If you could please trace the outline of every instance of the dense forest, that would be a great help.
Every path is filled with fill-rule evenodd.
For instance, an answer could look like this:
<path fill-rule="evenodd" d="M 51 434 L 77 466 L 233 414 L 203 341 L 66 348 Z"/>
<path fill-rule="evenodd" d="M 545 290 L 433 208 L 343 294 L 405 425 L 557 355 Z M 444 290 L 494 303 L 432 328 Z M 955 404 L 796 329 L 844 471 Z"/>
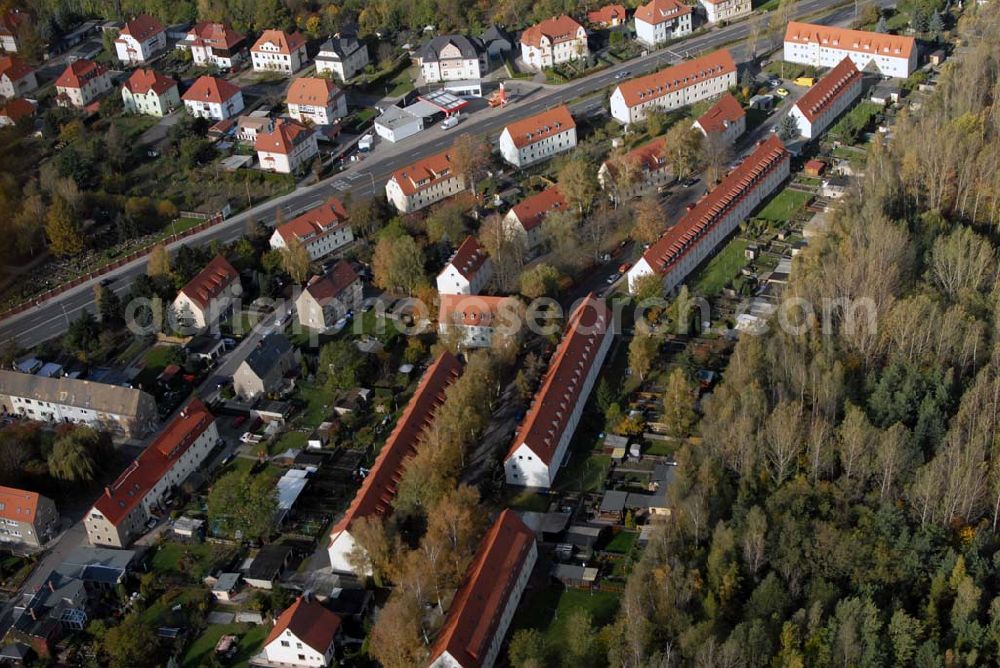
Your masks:
<path fill-rule="evenodd" d="M 997 532 L 1000 515 L 1000 357 L 996 329 L 1000 322 L 1000 287 L 997 258 L 1000 108 L 1000 9 L 993 3 L 968 11 L 959 28 L 962 43 L 930 100 L 918 111 L 903 114 L 889 142 L 874 141 L 860 186 L 838 210 L 830 232 L 797 260 L 788 295 L 815 306 L 816 325 L 793 334 L 775 327 L 766 336 L 741 338 L 721 385 L 705 402 L 701 445 L 681 451 L 678 482 L 672 489 L 675 517 L 650 543 L 629 578 L 617 623 L 601 635 L 608 648 L 607 663 L 616 666 L 921 666 L 996 665 L 1000 658 L 1000 543 Z M 854 314 L 874 313 L 872 324 L 839 310 L 824 329 L 819 308 L 826 299 L 869 305 Z M 516 637 L 519 667 L 558 663 L 540 647 L 533 653 Z"/>

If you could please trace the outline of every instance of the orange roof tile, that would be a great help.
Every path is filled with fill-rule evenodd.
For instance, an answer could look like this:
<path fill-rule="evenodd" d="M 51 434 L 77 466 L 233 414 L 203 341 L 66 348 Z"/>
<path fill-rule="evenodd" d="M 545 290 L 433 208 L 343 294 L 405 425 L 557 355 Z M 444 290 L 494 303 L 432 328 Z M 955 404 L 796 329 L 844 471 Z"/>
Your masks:
<path fill-rule="evenodd" d="M 462 243 L 451 258 L 449 259 L 448 264 L 452 265 L 462 276 L 471 281 L 487 259 L 487 255 L 485 250 L 474 237 L 469 235 Z"/>
<path fill-rule="evenodd" d="M 15 98 L 0 108 L 0 117 L 8 118 L 11 122 L 15 123 L 22 118 L 31 116 L 36 113 L 36 109 L 34 105 L 28 101 L 22 98 Z"/>
<path fill-rule="evenodd" d="M 162 24 L 155 18 L 146 14 L 137 16 L 126 22 L 120 33 L 131 36 L 139 42 L 142 42 L 151 37 L 165 30 Z"/>
<path fill-rule="evenodd" d="M 26 76 L 30 75 L 34 70 L 25 62 L 19 57 L 15 55 L 6 55 L 0 58 L 0 76 L 5 76 L 13 82 L 18 81 Z"/>
<path fill-rule="evenodd" d="M 68 65 L 57 80 L 55 84 L 57 88 L 71 88 L 76 89 L 81 88 L 88 82 L 107 73 L 106 68 L 87 59 L 79 59 Z"/>
<path fill-rule="evenodd" d="M 341 94 L 340 90 L 331 80 L 317 77 L 303 77 L 292 80 L 286 95 L 286 104 L 293 104 L 325 107 L 331 100 L 336 98 Z"/>
<path fill-rule="evenodd" d="M 794 104 L 810 123 L 814 122 L 817 117 L 822 114 L 838 99 L 855 84 L 860 84 L 863 76 L 849 57 L 845 57 L 812 87 Z"/>
<path fill-rule="evenodd" d="M 651 0 L 648 4 L 640 5 L 637 9 L 634 16 L 636 20 L 642 21 L 649 24 L 656 25 L 673 19 L 683 15 L 692 13 L 692 8 L 678 0 Z"/>
<path fill-rule="evenodd" d="M 547 215 L 556 211 L 562 211 L 567 209 L 567 203 L 558 186 L 554 186 L 523 200 L 511 209 L 525 231 L 529 231 L 540 225 Z"/>
<path fill-rule="evenodd" d="M 194 37 L 193 44 L 218 49 L 231 50 L 245 39 L 245 35 L 233 30 L 225 24 L 213 22 L 200 22 L 193 27 L 189 34 Z"/>
<path fill-rule="evenodd" d="M 394 172 L 391 179 L 397 183 L 405 195 L 409 196 L 429 187 L 442 180 L 453 177 L 450 154 L 446 151 L 441 153 L 427 157 Z"/>
<path fill-rule="evenodd" d="M 722 132 L 732 124 L 737 122 L 745 116 L 745 111 L 739 102 L 732 94 L 727 92 L 697 120 L 698 125 L 707 133 Z"/>
<path fill-rule="evenodd" d="M 315 600 L 307 600 L 300 595 L 276 620 L 264 644 L 266 647 L 279 638 L 286 630 L 290 630 L 298 639 L 321 654 L 326 653 L 338 632 L 342 621 L 340 617 Z"/>
<path fill-rule="evenodd" d="M 574 407 L 578 402 L 585 401 L 587 397 L 582 395 L 584 379 L 597 358 L 597 351 L 611 324 L 611 313 L 604 301 L 596 298 L 591 294 L 581 301 L 570 317 L 565 333 L 552 358 L 542 384 L 532 401 L 531 408 L 522 422 L 508 453 L 508 457 L 512 456 L 521 445 L 525 443 L 545 464 L 550 464 Z"/>
<path fill-rule="evenodd" d="M 574 119 L 566 105 L 562 105 L 524 119 L 510 123 L 505 128 L 516 147 L 522 148 L 554 135 L 576 127 Z"/>
<path fill-rule="evenodd" d="M 136 69 L 125 83 L 124 87 L 134 94 L 144 95 L 151 90 L 158 95 L 162 95 L 172 88 L 177 86 L 177 83 L 171 78 L 161 74 L 152 69 Z"/>
<path fill-rule="evenodd" d="M 500 625 L 502 615 L 535 541 L 535 536 L 513 510 L 504 509 L 482 540 L 476 555 L 449 607 L 447 617 L 431 649 L 431 664 L 446 652 L 463 668 L 477 668 L 483 665 Z"/>
<path fill-rule="evenodd" d="M 618 86 L 625 104 L 630 107 L 658 98 L 680 89 L 736 71 L 736 65 L 728 49 L 721 49 L 710 54 L 666 68 L 657 72 L 624 82 Z"/>
<path fill-rule="evenodd" d="M 337 298 L 349 287 L 360 279 L 358 275 L 350 263 L 344 260 L 339 260 L 329 272 L 321 276 L 314 276 L 305 287 L 305 292 L 319 302 Z"/>
<path fill-rule="evenodd" d="M 220 104 L 232 98 L 241 92 L 239 87 L 224 79 L 207 75 L 203 75 L 197 79 L 193 85 L 182 96 L 182 100 L 194 102 L 207 102 Z"/>
<path fill-rule="evenodd" d="M 440 294 L 440 299 L 438 319 L 439 324 L 468 326 L 473 327 L 487 327 L 491 326 L 498 313 L 502 303 L 513 297 L 501 296 L 469 295 L 456 294 Z"/>
<path fill-rule="evenodd" d="M 303 243 L 310 241 L 314 238 L 335 232 L 348 222 L 348 215 L 342 202 L 337 197 L 331 197 L 323 203 L 303 213 L 278 227 L 277 231 L 287 244 L 294 238 L 298 238 Z"/>
<path fill-rule="evenodd" d="M 610 24 L 614 22 L 624 22 L 627 18 L 627 13 L 625 7 L 620 4 L 610 4 L 602 7 L 595 11 L 589 12 L 587 15 L 588 22 L 595 24 Z"/>
<path fill-rule="evenodd" d="M 521 43 L 531 46 L 539 47 L 543 36 L 548 38 L 552 45 L 576 39 L 579 31 L 582 27 L 578 22 L 566 15 L 545 20 L 524 30 L 520 39 Z"/>
<path fill-rule="evenodd" d="M 262 46 L 267 43 L 272 43 L 279 47 L 279 53 L 288 55 L 304 46 L 306 40 L 299 31 L 289 34 L 282 30 L 270 29 L 264 31 L 252 47 L 250 51 L 260 51 Z"/>
<path fill-rule="evenodd" d="M 282 118 L 277 120 L 270 132 L 258 132 L 255 141 L 255 151 L 287 155 L 291 154 L 297 146 L 308 140 L 315 133 L 309 127 L 295 120 Z"/>
<path fill-rule="evenodd" d="M 786 42 L 810 44 L 817 43 L 824 47 L 841 49 L 890 57 L 909 58 L 915 47 L 914 37 L 863 31 L 791 21 L 787 25 L 785 37 Z"/>
<path fill-rule="evenodd" d="M 38 501 L 40 497 L 39 493 L 4 486 L 0 486 L 0 519 L 29 523 L 33 523 L 36 517 Z"/>
<path fill-rule="evenodd" d="M 633 149 L 624 155 L 622 159 L 634 162 L 647 172 L 653 171 L 664 166 L 666 161 L 664 155 L 666 147 L 666 141 L 665 137 L 658 137 Z M 616 172 L 615 160 L 607 160 L 604 164 L 612 173 Z"/>
<path fill-rule="evenodd" d="M 184 294 L 192 301 L 204 309 L 208 307 L 209 303 L 235 281 L 239 281 L 239 274 L 231 264 L 221 255 L 217 255 L 192 279 L 179 291 Z"/>

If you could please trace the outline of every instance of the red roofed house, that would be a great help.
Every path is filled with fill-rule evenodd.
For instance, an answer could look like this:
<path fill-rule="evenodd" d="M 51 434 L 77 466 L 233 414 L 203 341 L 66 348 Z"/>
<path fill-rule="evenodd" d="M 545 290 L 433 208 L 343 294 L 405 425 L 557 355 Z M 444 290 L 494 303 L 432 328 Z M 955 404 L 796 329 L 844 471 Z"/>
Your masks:
<path fill-rule="evenodd" d="M 357 546 L 351 532 L 353 523 L 365 517 L 382 518 L 391 513 L 391 504 L 397 491 L 396 487 L 406 462 L 414 453 L 425 431 L 433 421 L 436 411 L 445 399 L 445 392 L 463 372 L 462 364 L 450 353 L 444 351 L 425 372 L 416 390 L 379 453 L 371 469 L 344 515 L 333 527 L 328 551 L 333 571 L 355 573 L 355 567 L 348 559 Z M 358 575 L 370 573 L 370 569 L 365 569 Z"/>
<path fill-rule="evenodd" d="M 492 276 L 492 264 L 484 249 L 471 234 L 461 244 L 437 277 L 436 281 L 438 293 L 442 295 L 447 294 L 478 294 L 485 286 Z"/>
<path fill-rule="evenodd" d="M 358 309 L 361 305 L 363 296 L 362 281 L 349 262 L 340 259 L 324 276 L 313 276 L 305 286 L 295 302 L 297 315 L 300 324 L 305 327 L 320 331 L 330 328 L 350 310 Z"/>
<path fill-rule="evenodd" d="M 181 105 L 177 82 L 171 78 L 161 74 L 151 69 L 136 69 L 122 87 L 122 93 L 124 108 L 127 113 L 134 113 L 162 117 L 168 114 Z"/>
<path fill-rule="evenodd" d="M 289 116 L 301 122 L 310 122 L 316 125 L 330 125 L 348 114 L 346 96 L 331 80 L 318 77 L 303 77 L 294 79 L 289 86 L 286 96 L 286 101 Z"/>
<path fill-rule="evenodd" d="M 301 596 L 276 619 L 273 627 L 264 643 L 262 652 L 254 659 L 261 660 L 263 665 L 306 667 L 322 667 L 329 666 L 334 657 L 335 639 L 340 629 L 341 618 L 318 602 Z"/>
<path fill-rule="evenodd" d="M 0 97 L 10 99 L 23 96 L 39 87 L 34 70 L 16 55 L 0 56 Z"/>
<path fill-rule="evenodd" d="M 861 97 L 863 76 L 850 58 L 846 57 L 824 76 L 797 101 L 789 111 L 789 115 L 796 119 L 800 135 L 808 139 L 819 137 L 839 116 L 856 102 Z"/>
<path fill-rule="evenodd" d="M 467 187 L 465 178 L 452 170 L 450 154 L 446 151 L 418 161 L 393 173 L 385 187 L 387 199 L 402 213 L 410 213 L 424 208 L 441 200 L 465 191 Z"/>
<path fill-rule="evenodd" d="M 526 251 L 531 251 L 540 246 L 543 240 L 541 233 L 542 221 L 551 213 L 570 210 L 564 197 L 558 186 L 553 186 L 545 190 L 523 200 L 512 208 L 506 215 L 503 222 L 507 233 L 520 236 Z"/>
<path fill-rule="evenodd" d="M 737 83 L 735 62 L 726 48 L 619 84 L 610 97 L 610 108 L 613 117 L 620 122 L 627 124 L 643 120 L 648 109 L 671 110 L 722 94 Z"/>
<path fill-rule="evenodd" d="M 678 0 L 650 0 L 649 4 L 639 5 L 634 15 L 637 41 L 651 47 L 656 47 L 671 40 L 690 34 L 692 30 L 692 19 L 693 11 L 691 7 Z"/>
<path fill-rule="evenodd" d="M 681 284 L 691 272 L 714 253 L 716 249 L 759 204 L 774 192 L 790 176 L 790 155 L 777 135 L 772 134 L 756 148 L 752 154 L 699 201 L 672 227 L 651 246 L 627 273 L 629 289 L 634 293 L 639 280 L 648 275 L 660 276 L 665 291 L 669 292 Z"/>
<path fill-rule="evenodd" d="M 905 79 L 917 69 L 918 51 L 914 37 L 863 31 L 792 21 L 788 23 L 784 40 L 783 56 L 786 61 L 820 67 L 831 68 L 839 64 L 845 57 L 849 57 L 859 70 L 864 70 L 872 63 L 882 75 Z"/>
<path fill-rule="evenodd" d="M 240 113 L 244 107 L 244 101 L 240 88 L 224 79 L 203 75 L 183 94 L 182 99 L 188 112 L 195 117 L 205 118 L 218 121 L 228 119 Z"/>
<path fill-rule="evenodd" d="M 353 233 L 348 221 L 348 215 L 342 202 L 334 196 L 325 202 L 305 212 L 276 228 L 270 239 L 270 247 L 276 250 L 287 248 L 294 238 L 304 245 L 309 254 L 311 260 L 317 260 L 325 257 L 353 241 Z"/>
<path fill-rule="evenodd" d="M 197 66 L 213 66 L 223 69 L 231 69 L 239 64 L 245 57 L 245 36 L 222 23 L 210 22 L 199 22 L 189 32 L 184 41 L 178 44 L 178 48 L 190 48 L 193 62 Z"/>
<path fill-rule="evenodd" d="M 261 169 L 286 174 L 296 172 L 319 153 L 317 137 L 314 130 L 295 120 L 281 118 L 276 121 L 270 131 L 258 133 L 254 143 Z"/>
<path fill-rule="evenodd" d="M 561 15 L 541 22 L 524 30 L 520 39 L 523 62 L 529 67 L 540 70 L 565 62 L 587 57 L 589 53 L 586 29 L 567 15 Z"/>
<path fill-rule="evenodd" d="M 673 180 L 666 157 L 666 142 L 664 137 L 658 137 L 619 157 L 606 160 L 598 170 L 598 180 L 603 190 L 610 193 L 611 197 L 619 202 L 639 196 L 650 190 L 667 184 Z"/>
<path fill-rule="evenodd" d="M 749 15 L 752 11 L 752 5 L 751 0 L 699 0 L 706 11 L 706 18 L 709 23 L 718 23 L 731 21 Z"/>
<path fill-rule="evenodd" d="M 706 137 L 713 133 L 722 137 L 726 144 L 733 144 L 746 130 L 746 114 L 741 104 L 731 93 L 727 92 L 700 117 L 694 122 L 693 127 L 697 129 Z"/>
<path fill-rule="evenodd" d="M 139 15 L 126 22 L 115 42 L 115 46 L 118 59 L 123 63 L 132 65 L 145 63 L 153 56 L 166 48 L 167 43 L 165 27 L 154 17 L 147 15 Z"/>
<path fill-rule="evenodd" d="M 18 35 L 22 22 L 33 20 L 30 14 L 21 10 L 16 8 L 8 11 L 2 16 L 0 16 L 0 50 L 9 53 L 15 53 L 19 51 L 19 37 Z"/>
<path fill-rule="evenodd" d="M 306 46 L 306 40 L 299 31 L 289 34 L 281 30 L 270 29 L 264 31 L 259 38 L 250 49 L 253 70 L 260 72 L 281 72 L 289 75 L 299 70 L 307 59 Z"/>
<path fill-rule="evenodd" d="M 33 104 L 22 98 L 16 98 L 7 103 L 0 108 L 0 127 L 16 124 L 20 119 L 29 117 L 35 115 L 36 109 Z"/>
<path fill-rule="evenodd" d="M 549 363 L 549 367 L 528 411 L 519 428 L 504 463 L 507 485 L 548 488 L 552 485 L 564 460 L 572 437 L 615 334 L 612 313 L 605 303 L 591 294 L 582 300 L 571 314 L 565 333 Z"/>
<path fill-rule="evenodd" d="M 499 147 L 501 155 L 507 162 L 518 167 L 524 167 L 552 157 L 558 154 L 572 150 L 577 144 L 576 124 L 567 106 L 561 105 L 525 119 L 511 123 L 504 128 L 499 139 Z"/>
<path fill-rule="evenodd" d="M 602 7 L 595 11 L 588 12 L 587 17 L 588 22 L 592 25 L 604 28 L 612 27 L 624 24 L 627 20 L 627 13 L 625 7 L 620 4 L 610 4 Z"/>
<path fill-rule="evenodd" d="M 446 618 L 431 649 L 430 668 L 491 668 L 495 663 L 510 624 L 537 559 L 537 547 L 534 534 L 512 510 L 504 509 L 483 539 L 458 591 L 453 598 Z"/>
<path fill-rule="evenodd" d="M 112 83 L 108 70 L 102 66 L 86 59 L 80 59 L 70 63 L 56 81 L 57 101 L 60 106 L 70 106 L 82 109 L 111 89 Z"/>
<path fill-rule="evenodd" d="M 240 293 L 241 289 L 238 271 L 221 255 L 217 255 L 212 261 L 180 290 L 173 303 L 174 315 L 179 323 L 201 330 L 205 329 L 214 323 L 228 311 L 234 298 Z"/>
<path fill-rule="evenodd" d="M 199 469 L 207 456 L 220 440 L 214 417 L 200 399 L 195 398 L 188 403 L 149 446 L 145 449 L 97 499 L 84 520 L 89 541 L 96 546 L 125 548 L 143 532 L 150 517 L 161 512 L 160 503 L 170 491 L 180 486 L 192 472 Z"/>
<path fill-rule="evenodd" d="M 0 544 L 11 545 L 24 545 L 32 547 L 41 547 L 58 531 L 59 515 L 53 500 L 34 492 L 8 487 L 0 486 Z"/>
<path fill-rule="evenodd" d="M 439 298 L 438 328 L 441 337 L 456 336 L 455 340 L 461 348 L 489 348 L 492 344 L 497 327 L 505 328 L 504 333 L 515 338 L 520 330 L 519 323 L 518 300 L 512 297 L 469 294 L 441 294 Z"/>

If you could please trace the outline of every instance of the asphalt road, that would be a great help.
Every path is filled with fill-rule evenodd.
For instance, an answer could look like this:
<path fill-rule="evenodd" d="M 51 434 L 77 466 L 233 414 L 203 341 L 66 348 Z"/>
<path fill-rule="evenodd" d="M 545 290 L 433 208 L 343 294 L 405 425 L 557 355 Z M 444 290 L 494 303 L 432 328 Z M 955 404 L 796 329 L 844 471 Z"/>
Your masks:
<path fill-rule="evenodd" d="M 218 225 L 169 246 L 173 251 L 182 244 L 205 245 L 216 239 L 226 244 L 242 236 L 248 220 L 274 221 L 279 207 L 288 218 L 320 203 L 330 196 L 348 193 L 355 199 L 371 198 L 375 188 L 382 189 L 392 172 L 419 159 L 443 150 L 452 139 L 434 127 L 407 140 L 402 150 L 390 146 L 380 157 L 378 148 L 365 160 L 334 176 L 235 215 Z M 470 116 L 460 127 L 462 132 L 494 138 L 506 124 L 537 113 L 551 107 L 601 90 L 614 84 L 616 75 L 626 71 L 635 76 L 659 69 L 688 55 L 708 51 L 747 37 L 750 28 L 746 21 L 697 36 L 633 61 L 621 64 L 564 86 L 542 89 L 520 101 L 516 100 L 502 110 L 485 110 Z M 93 310 L 93 286 L 100 279 L 94 279 L 32 308 L 0 321 L 0 341 L 15 339 L 20 347 L 29 347 L 64 333 L 69 321 L 78 317 L 82 310 Z M 110 288 L 123 297 L 134 277 L 145 271 L 145 259 L 139 259 L 104 276 L 115 279 Z M 843 0 L 804 0 L 796 5 L 796 16 L 812 15 Z M 584 114 L 605 106 L 605 96 L 595 95 L 571 105 L 574 114 Z M 850 21 L 853 15 L 852 5 L 834 10 L 815 22 L 827 24 L 837 24 Z M 732 44 L 730 48 L 736 61 L 743 62 L 747 57 L 745 44 Z M 766 37 L 761 36 L 759 51 L 765 51 Z"/>

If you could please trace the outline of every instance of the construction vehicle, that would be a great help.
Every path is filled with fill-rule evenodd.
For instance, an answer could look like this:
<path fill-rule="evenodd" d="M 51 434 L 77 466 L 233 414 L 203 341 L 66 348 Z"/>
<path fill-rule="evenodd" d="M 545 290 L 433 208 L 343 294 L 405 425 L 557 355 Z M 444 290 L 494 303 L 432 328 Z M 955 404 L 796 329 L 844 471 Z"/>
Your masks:
<path fill-rule="evenodd" d="M 503 82 L 501 82 L 498 90 L 493 93 L 488 99 L 488 103 L 491 108 L 502 108 L 507 104 L 508 100 Z"/>

